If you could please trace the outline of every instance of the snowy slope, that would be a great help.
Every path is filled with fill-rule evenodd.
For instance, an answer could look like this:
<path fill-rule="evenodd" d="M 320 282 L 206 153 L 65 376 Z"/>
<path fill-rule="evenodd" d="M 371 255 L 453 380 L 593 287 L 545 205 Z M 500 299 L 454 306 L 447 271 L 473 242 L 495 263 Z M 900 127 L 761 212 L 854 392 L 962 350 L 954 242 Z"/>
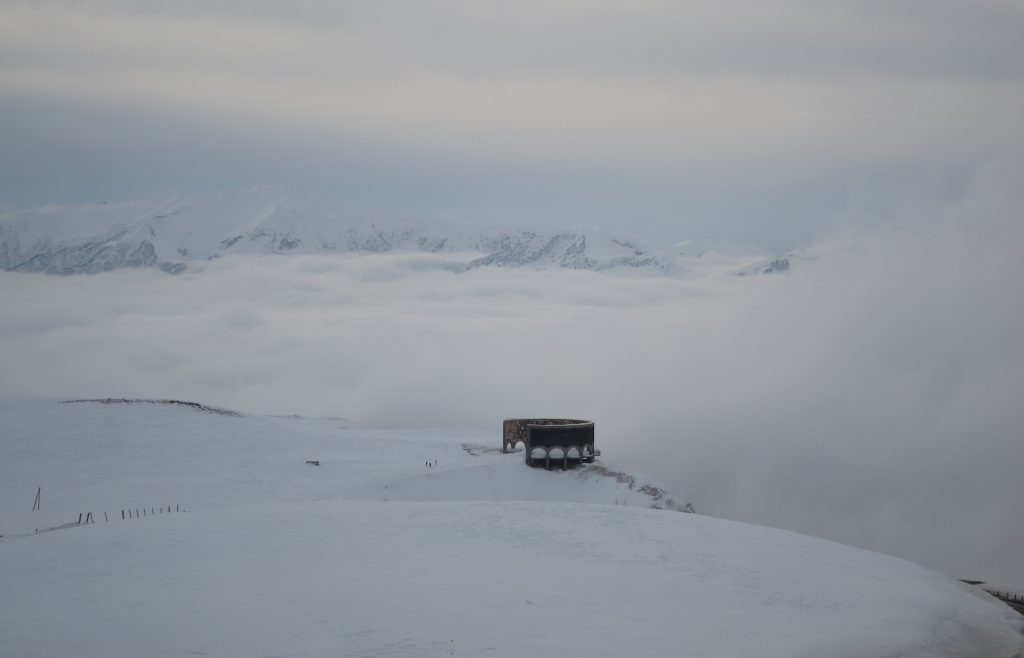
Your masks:
<path fill-rule="evenodd" d="M 742 276 L 783 273 L 788 271 L 794 265 L 814 258 L 805 252 L 792 252 L 782 255 L 776 255 L 754 246 L 740 243 L 714 240 L 686 240 L 673 245 L 669 251 L 676 265 L 689 272 L 700 274 L 724 273 Z"/>
<path fill-rule="evenodd" d="M 344 420 L 222 415 L 179 405 L 76 403 L 0 400 L 0 583 L 0 656 L 264 656 L 269 655 L 492 656 L 1015 656 L 1020 650 L 1023 618 L 981 591 L 907 562 L 792 533 L 652 508 L 670 498 L 643 476 L 616 473 L 605 464 L 566 473 L 527 469 L 520 454 L 500 454 L 498 425 L 492 430 L 371 431 L 348 429 Z M 89 510 L 100 519 L 97 524 L 35 534 L 35 526 L 60 523 Z M 120 509 L 180 505 L 189 511 L 121 521 Z M 28 511 L 40 485 L 42 512 Z"/>
<path fill-rule="evenodd" d="M 159 267 L 176 274 L 190 262 L 237 254 L 277 254 L 339 252 L 373 253 L 408 251 L 453 254 L 451 269 L 458 271 L 486 266 L 611 270 L 622 269 L 662 274 L 672 268 L 671 259 L 631 242 L 615 239 L 598 231 L 540 233 L 518 229 L 481 229 L 436 219 L 375 216 L 307 202 L 293 202 L 284 190 L 260 185 L 246 190 L 171 196 L 142 201 L 11 211 L 0 214 L 0 269 L 65 274 L 94 273 L 124 267 Z"/>
<path fill-rule="evenodd" d="M 180 504 L 191 510 L 240 505 L 337 499 L 474 500 L 554 500 L 611 504 L 675 506 L 678 501 L 655 500 L 640 490 L 658 485 L 642 476 L 629 483 L 596 465 L 565 473 L 524 468 L 522 453 L 502 454 L 493 433 L 467 430 L 350 430 L 342 420 L 220 415 L 174 405 L 138 403 L 130 404 L 32 402 L 2 402 L 5 449 L 17 451 L 0 466 L 0 501 L 14 501 L 43 486 L 44 510 L 32 513 L 30 505 L 9 505 L 0 511 L 0 534 L 10 535 L 65 523 L 82 512 L 109 513 L 130 507 L 148 508 Z M 438 467 L 425 468 L 427 460 L 438 460 Z M 319 468 L 306 465 L 305 460 L 319 460 Z"/>

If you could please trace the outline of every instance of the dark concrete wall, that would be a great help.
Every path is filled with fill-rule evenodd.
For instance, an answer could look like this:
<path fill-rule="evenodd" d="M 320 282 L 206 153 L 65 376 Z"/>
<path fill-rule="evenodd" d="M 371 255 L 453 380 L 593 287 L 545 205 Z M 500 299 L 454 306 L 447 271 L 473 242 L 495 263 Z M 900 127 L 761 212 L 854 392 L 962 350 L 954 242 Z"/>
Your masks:
<path fill-rule="evenodd" d="M 534 448 L 543 449 L 545 454 L 540 462 L 549 467 L 551 449 L 558 448 L 562 450 L 561 457 L 556 457 L 566 468 L 569 462 L 568 450 L 575 446 L 580 454 L 572 460 L 592 461 L 597 452 L 594 448 L 594 423 L 585 420 L 545 418 L 541 419 L 508 419 L 503 422 L 503 452 L 514 448 L 520 440 L 525 446 L 525 462 L 529 465 L 535 465 L 532 453 Z"/>
<path fill-rule="evenodd" d="M 506 419 L 503 423 L 503 451 L 512 450 L 519 441 L 529 446 L 529 426 L 543 426 L 576 425 L 587 424 L 589 421 L 570 419 L 544 418 L 522 418 L 518 419 Z M 593 425 L 591 422 L 591 435 L 589 443 L 593 443 Z"/>
<path fill-rule="evenodd" d="M 584 423 L 560 425 L 545 425 L 529 424 L 529 447 L 563 447 L 593 445 L 594 441 L 594 423 Z"/>

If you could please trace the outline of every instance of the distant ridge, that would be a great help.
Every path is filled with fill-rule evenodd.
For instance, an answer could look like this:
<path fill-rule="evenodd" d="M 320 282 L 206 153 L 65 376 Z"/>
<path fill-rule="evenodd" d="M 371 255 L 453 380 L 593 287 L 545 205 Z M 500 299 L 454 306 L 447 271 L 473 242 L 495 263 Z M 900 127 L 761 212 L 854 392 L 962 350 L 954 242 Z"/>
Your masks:
<path fill-rule="evenodd" d="M 84 399 L 64 400 L 59 403 L 63 404 L 88 403 L 115 404 L 144 404 L 167 405 L 176 405 L 188 408 L 197 411 L 228 416 L 240 416 L 241 414 L 232 410 L 206 405 L 195 402 L 167 399 L 158 400 L 154 399 L 103 398 L 98 399 Z"/>
<path fill-rule="evenodd" d="M 107 203 L 13 211 L 0 215 L 0 269 L 65 275 L 103 272 L 121 268 L 156 267 L 173 274 L 186 270 L 188 263 L 239 254 L 361 253 L 412 252 L 456 255 L 448 269 L 459 272 L 490 266 L 603 270 L 619 268 L 641 269 L 660 273 L 669 269 L 671 260 L 629 241 L 612 239 L 598 231 L 541 233 L 532 231 L 476 228 L 435 219 L 381 218 L 333 208 L 302 209 L 293 206 L 284 192 L 274 187 L 255 187 L 246 190 L 195 195 L 180 195 L 148 201 Z"/>

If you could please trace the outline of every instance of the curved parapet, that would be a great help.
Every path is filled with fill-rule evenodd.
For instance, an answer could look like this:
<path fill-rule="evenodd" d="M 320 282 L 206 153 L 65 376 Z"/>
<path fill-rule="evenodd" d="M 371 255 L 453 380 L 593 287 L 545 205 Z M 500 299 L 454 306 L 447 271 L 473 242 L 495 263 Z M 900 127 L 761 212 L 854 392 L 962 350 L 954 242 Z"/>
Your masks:
<path fill-rule="evenodd" d="M 588 424 L 593 428 L 593 423 L 585 420 L 547 418 L 519 418 L 517 419 L 507 419 L 503 421 L 503 442 L 502 451 L 506 452 L 514 449 L 519 442 L 527 444 L 529 426 L 565 426 L 584 425 Z"/>
<path fill-rule="evenodd" d="M 506 452 L 515 448 L 521 441 L 525 447 L 525 460 L 528 465 L 534 465 L 532 454 L 535 448 L 543 449 L 545 455 L 544 460 L 545 466 L 550 467 L 552 449 L 558 449 L 560 456 L 556 456 L 556 463 L 561 460 L 563 468 L 568 466 L 570 449 L 577 453 L 573 460 L 590 461 L 600 452 L 594 450 L 594 423 L 586 420 L 546 418 L 522 418 L 518 419 L 506 419 L 503 423 L 503 440 L 502 451 Z"/>

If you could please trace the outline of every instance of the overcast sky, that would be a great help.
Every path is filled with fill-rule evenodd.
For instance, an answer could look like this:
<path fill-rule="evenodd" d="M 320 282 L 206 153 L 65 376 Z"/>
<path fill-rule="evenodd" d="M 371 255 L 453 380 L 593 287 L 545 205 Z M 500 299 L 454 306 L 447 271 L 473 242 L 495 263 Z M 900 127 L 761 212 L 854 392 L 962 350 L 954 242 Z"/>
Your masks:
<path fill-rule="evenodd" d="M 267 182 L 369 208 L 407 210 L 469 221 L 568 226 L 586 223 L 656 241 L 703 237 L 745 241 L 780 250 L 809 242 L 822 228 L 855 215 L 880 217 L 921 198 L 940 203 L 961 194 L 979 168 L 1021 151 L 1024 87 L 1024 5 L 1016 0 L 781 0 L 774 2 L 575 2 L 294 2 L 238 1 L 8 2 L 0 7 L 0 202 L 18 206 L 128 198 L 166 191 L 198 192 Z"/>

